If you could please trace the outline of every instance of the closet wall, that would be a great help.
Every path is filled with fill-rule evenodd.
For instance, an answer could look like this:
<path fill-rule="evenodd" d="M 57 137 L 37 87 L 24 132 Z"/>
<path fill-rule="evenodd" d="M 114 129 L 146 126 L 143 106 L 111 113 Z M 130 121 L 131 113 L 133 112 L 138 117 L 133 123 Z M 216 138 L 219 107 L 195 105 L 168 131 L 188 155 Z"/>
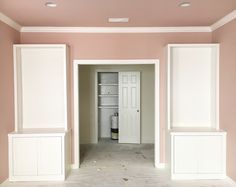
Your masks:
<path fill-rule="evenodd" d="M 96 143 L 95 136 L 95 103 L 95 74 L 96 70 L 119 71 L 141 71 L 141 143 L 154 143 L 154 65 L 136 65 L 116 66 L 118 65 L 110 66 L 106 65 L 98 66 L 84 66 L 86 65 L 78 67 L 80 68 L 79 72 L 80 90 L 79 94 L 80 100 L 80 140 L 82 144 L 87 143 Z"/>

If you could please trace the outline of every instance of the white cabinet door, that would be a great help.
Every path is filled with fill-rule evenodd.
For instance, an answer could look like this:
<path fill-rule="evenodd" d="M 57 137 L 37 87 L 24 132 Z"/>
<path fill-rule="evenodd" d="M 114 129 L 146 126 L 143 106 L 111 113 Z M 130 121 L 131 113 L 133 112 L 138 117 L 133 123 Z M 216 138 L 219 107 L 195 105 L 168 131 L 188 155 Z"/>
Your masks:
<path fill-rule="evenodd" d="M 38 175 L 58 175 L 63 174 L 62 165 L 63 160 L 62 157 L 63 157 L 62 138 L 60 137 L 44 137 L 39 139 L 39 149 L 38 168 Z"/>
<path fill-rule="evenodd" d="M 198 152 L 198 173 L 222 173 L 223 171 L 223 163 L 222 161 L 224 156 L 222 136 L 201 136 L 199 137 Z"/>
<path fill-rule="evenodd" d="M 38 152 L 37 147 L 37 138 L 30 137 L 26 137 L 24 138 L 13 138 L 12 141 L 12 163 L 13 175 L 16 176 L 36 176 L 37 174 L 37 156 Z"/>
<path fill-rule="evenodd" d="M 226 142 L 226 134 L 222 132 L 223 133 L 214 133 L 204 134 L 205 133 L 189 133 L 189 135 L 183 134 L 180 135 L 172 134 L 172 140 L 171 147 L 172 145 L 171 162 L 171 178 L 174 179 L 224 179 L 226 175 L 225 165 L 226 161 L 226 148 L 225 150 Z"/>
<path fill-rule="evenodd" d="M 119 143 L 140 143 L 140 72 L 119 72 Z"/>
<path fill-rule="evenodd" d="M 172 163 L 174 164 L 172 168 L 174 173 L 187 173 L 191 174 L 192 173 L 196 173 L 197 169 L 197 152 L 196 145 L 197 141 L 196 137 L 192 136 L 174 136 L 173 154 L 174 163 L 173 161 Z"/>

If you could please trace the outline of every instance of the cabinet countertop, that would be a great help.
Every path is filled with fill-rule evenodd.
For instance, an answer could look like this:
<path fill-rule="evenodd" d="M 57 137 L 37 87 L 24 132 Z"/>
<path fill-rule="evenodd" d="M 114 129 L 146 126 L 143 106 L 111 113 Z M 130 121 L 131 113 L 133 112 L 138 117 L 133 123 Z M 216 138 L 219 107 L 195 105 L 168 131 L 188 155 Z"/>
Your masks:
<path fill-rule="evenodd" d="M 38 129 L 34 129 L 30 128 L 32 129 L 25 129 L 17 131 L 14 131 L 8 134 L 10 136 L 15 136 L 30 135 L 35 136 L 33 135 L 37 136 L 44 135 L 51 136 L 60 135 L 64 135 L 69 132 L 70 132 L 70 130 L 66 131 L 62 128 L 49 129 L 41 128 L 43 129 L 36 128 Z"/>

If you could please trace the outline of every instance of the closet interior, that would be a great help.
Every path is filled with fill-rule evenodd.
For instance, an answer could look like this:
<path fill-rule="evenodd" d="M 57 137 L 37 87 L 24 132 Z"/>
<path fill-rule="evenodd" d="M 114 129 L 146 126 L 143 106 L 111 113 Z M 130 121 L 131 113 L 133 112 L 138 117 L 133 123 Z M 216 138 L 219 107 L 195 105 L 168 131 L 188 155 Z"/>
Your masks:
<path fill-rule="evenodd" d="M 98 135 L 99 139 L 102 138 L 110 138 L 114 140 L 118 140 L 118 113 L 119 107 L 118 103 L 119 95 L 119 78 L 118 72 L 98 72 L 97 75 L 97 87 L 98 115 Z"/>

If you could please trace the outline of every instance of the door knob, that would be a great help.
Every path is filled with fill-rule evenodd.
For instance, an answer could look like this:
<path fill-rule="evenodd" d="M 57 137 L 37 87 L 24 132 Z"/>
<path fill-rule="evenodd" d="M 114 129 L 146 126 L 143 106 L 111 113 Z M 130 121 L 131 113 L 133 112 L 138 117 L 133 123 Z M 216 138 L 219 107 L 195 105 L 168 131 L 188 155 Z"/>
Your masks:
<path fill-rule="evenodd" d="M 139 112 L 139 110 L 136 111 Z"/>

